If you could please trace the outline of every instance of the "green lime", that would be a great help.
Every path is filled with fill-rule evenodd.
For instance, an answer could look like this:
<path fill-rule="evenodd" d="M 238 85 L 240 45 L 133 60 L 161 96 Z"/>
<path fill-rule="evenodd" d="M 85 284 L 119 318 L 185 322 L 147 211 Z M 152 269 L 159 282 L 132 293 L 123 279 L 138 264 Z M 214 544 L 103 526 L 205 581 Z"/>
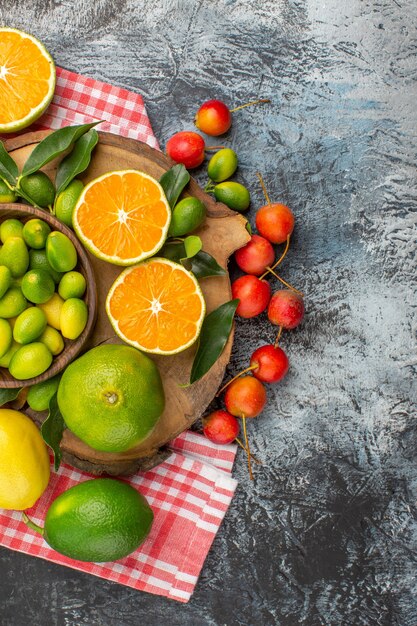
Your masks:
<path fill-rule="evenodd" d="M 56 217 L 68 226 L 72 228 L 72 217 L 75 206 L 80 195 L 84 187 L 83 183 L 79 179 L 74 179 L 68 186 L 68 187 L 57 196 L 55 203 L 55 213 Z"/>
<path fill-rule="evenodd" d="M 46 255 L 46 251 L 42 249 L 43 250 L 29 250 L 29 269 L 42 269 L 48 271 L 52 277 L 55 283 L 58 284 L 64 273 L 55 271 L 50 265 L 47 259 Z"/>
<path fill-rule="evenodd" d="M 72 487 L 58 496 L 52 503 L 47 511 L 43 533 L 44 539 L 54 550 L 68 557 L 82 561 L 105 562 L 121 559 L 136 550 L 148 535 L 153 521 L 153 513 L 146 499 L 130 485 L 124 482 L 108 478 L 99 478 L 85 481 Z"/>
<path fill-rule="evenodd" d="M 29 307 L 17 317 L 13 330 L 13 336 L 14 340 L 23 345 L 30 343 L 38 339 L 42 334 L 46 328 L 47 322 L 45 313 L 40 309 L 36 307 Z"/>
<path fill-rule="evenodd" d="M 18 237 L 22 238 L 23 224 L 18 220 L 13 218 L 9 218 L 2 222 L 0 229 L 0 238 L 3 243 L 10 237 Z"/>
<path fill-rule="evenodd" d="M 235 151 L 229 148 L 224 148 L 215 153 L 208 163 L 208 175 L 213 181 L 218 183 L 226 180 L 234 174 L 237 168 L 238 160 Z"/>
<path fill-rule="evenodd" d="M 11 287 L 4 295 L 0 300 L 0 318 L 12 318 L 17 316 L 25 310 L 27 302 L 20 288 L 16 287 Z"/>
<path fill-rule="evenodd" d="M 39 171 L 21 178 L 19 185 L 22 190 L 28 198 L 33 201 L 34 204 L 42 208 L 48 208 L 53 206 L 55 195 L 55 189 L 53 184 L 49 177 L 43 171 Z"/>
<path fill-rule="evenodd" d="M 70 298 L 65 301 L 62 307 L 60 317 L 60 326 L 63 337 L 74 340 L 80 336 L 86 325 L 88 317 L 88 312 L 86 303 L 82 300 L 77 298 Z"/>
<path fill-rule="evenodd" d="M 54 270 L 61 272 L 71 271 L 77 265 L 77 252 L 71 240 L 64 234 L 58 231 L 54 231 L 47 236 L 46 248 L 47 260 Z"/>
<path fill-rule="evenodd" d="M 20 380 L 26 380 L 39 375 L 48 369 L 52 361 L 52 355 L 45 345 L 40 342 L 34 342 L 22 346 L 16 351 L 11 360 L 9 366 L 9 370 L 13 377 Z"/>
<path fill-rule="evenodd" d="M 62 376 L 58 390 L 58 404 L 67 427 L 83 441 L 95 449 L 110 452 L 126 451 L 145 439 L 153 430 L 165 406 L 165 398 L 161 378 L 156 364 L 148 357 L 135 348 L 124 345 L 113 344 L 99 346 L 90 350 L 74 361 L 66 368 Z"/>
<path fill-rule="evenodd" d="M 60 331 L 60 319 L 61 311 L 64 301 L 57 293 L 54 293 L 50 299 L 45 303 L 38 305 L 39 308 L 43 310 L 47 318 L 48 325 Z"/>
<path fill-rule="evenodd" d="M 29 264 L 29 255 L 28 250 L 24 241 L 21 237 L 8 237 L 0 251 L 0 265 L 5 265 L 10 269 L 13 279 L 22 276 L 27 271 Z"/>
<path fill-rule="evenodd" d="M 28 246 L 34 249 L 40 249 L 44 248 L 46 244 L 46 240 L 51 230 L 48 224 L 44 221 L 40 219 L 35 218 L 30 220 L 24 225 L 23 232 L 23 238 Z"/>
<path fill-rule="evenodd" d="M 0 358 L 6 354 L 10 348 L 12 344 L 13 337 L 12 333 L 12 329 L 8 321 L 0 318 Z"/>
<path fill-rule="evenodd" d="M 175 237 L 186 235 L 194 230 L 203 223 L 206 213 L 205 207 L 201 201 L 194 197 L 187 197 L 182 200 L 174 207 L 168 234 Z"/>
<path fill-rule="evenodd" d="M 0 179 L 0 204 L 5 203 L 11 203 L 16 202 L 18 197 L 2 179 Z"/>
<path fill-rule="evenodd" d="M 11 273 L 9 268 L 1 264 L 0 269 L 0 298 L 4 295 L 11 285 L 12 281 L 12 278 Z"/>
<path fill-rule="evenodd" d="M 54 328 L 50 326 L 46 326 L 45 330 L 39 338 L 39 341 L 45 344 L 45 346 L 49 349 L 51 353 L 55 356 L 61 353 L 65 346 L 63 338 L 61 334 Z"/>
<path fill-rule="evenodd" d="M 231 181 L 223 182 L 215 186 L 214 191 L 214 195 L 217 201 L 222 202 L 235 211 L 244 211 L 249 208 L 250 200 L 250 195 L 248 190 L 244 186 L 239 183 Z"/>
<path fill-rule="evenodd" d="M 36 384 L 30 387 L 28 392 L 27 399 L 30 408 L 36 411 L 46 411 L 49 407 L 49 403 L 51 399 L 57 391 L 60 378 L 60 374 L 45 381 Z"/>
<path fill-rule="evenodd" d="M 16 351 L 22 346 L 16 342 L 13 341 L 9 349 L 0 359 L 0 367 L 3 367 L 8 368 L 11 360 Z"/>
<path fill-rule="evenodd" d="M 58 287 L 58 292 L 61 297 L 65 300 L 72 298 L 80 298 L 84 295 L 86 287 L 86 281 L 84 277 L 80 272 L 75 271 L 72 271 L 65 273 L 61 280 Z"/>
<path fill-rule="evenodd" d="M 40 269 L 38 270 L 29 270 L 23 277 L 21 288 L 24 295 L 29 301 L 38 304 L 42 304 L 48 301 L 54 293 L 55 289 L 55 284 L 50 274 L 45 270 Z"/>

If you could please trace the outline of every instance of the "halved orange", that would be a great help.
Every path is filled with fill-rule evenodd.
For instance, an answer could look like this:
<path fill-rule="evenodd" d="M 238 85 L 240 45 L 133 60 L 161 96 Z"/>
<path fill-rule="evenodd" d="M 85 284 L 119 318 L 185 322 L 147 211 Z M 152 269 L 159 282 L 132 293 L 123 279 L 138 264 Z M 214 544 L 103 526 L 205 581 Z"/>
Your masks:
<path fill-rule="evenodd" d="M 94 255 L 104 260 L 117 265 L 132 265 L 153 255 L 161 248 L 166 239 L 171 217 L 171 211 L 161 185 L 152 177 L 140 171 L 134 170 L 122 170 L 107 173 L 89 183 L 84 189 L 75 207 L 73 217 L 73 226 L 80 240 Z"/>
<path fill-rule="evenodd" d="M 181 265 L 167 259 L 155 257 L 123 271 L 111 287 L 106 300 L 106 310 L 112 325 L 121 339 L 142 351 L 165 355 L 178 353 L 192 345 L 199 336 L 205 313 L 205 301 L 199 285 L 195 277 Z"/>
<path fill-rule="evenodd" d="M 51 101 L 54 94 L 56 75 L 54 62 L 44 46 L 33 36 L 16 29 L 4 27 L 0 29 L 0 133 L 8 133 L 17 131 L 29 125 L 43 113 Z"/>

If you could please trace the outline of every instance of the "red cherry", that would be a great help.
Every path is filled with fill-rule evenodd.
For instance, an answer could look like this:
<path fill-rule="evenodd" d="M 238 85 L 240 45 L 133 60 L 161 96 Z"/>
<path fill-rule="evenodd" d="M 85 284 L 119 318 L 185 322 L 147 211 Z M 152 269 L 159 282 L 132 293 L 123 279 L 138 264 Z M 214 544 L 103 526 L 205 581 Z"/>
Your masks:
<path fill-rule="evenodd" d="M 203 420 L 203 433 L 208 439 L 214 443 L 223 445 L 231 443 L 238 435 L 240 428 L 238 420 L 232 415 L 226 411 L 222 410 L 218 410 L 213 412 L 205 418 Z"/>
<path fill-rule="evenodd" d="M 270 383 L 276 382 L 282 379 L 287 374 L 289 366 L 288 358 L 285 353 L 280 347 L 276 347 L 271 344 L 262 346 L 254 351 L 250 360 L 250 366 L 257 365 L 256 369 L 252 369 L 252 374 L 259 380 L 263 382 Z"/>
<path fill-rule="evenodd" d="M 240 417 L 253 418 L 261 413 L 265 405 L 267 397 L 265 388 L 260 381 L 252 376 L 243 376 L 233 381 L 226 390 L 224 401 L 227 409 L 231 414 Z"/>
<path fill-rule="evenodd" d="M 270 297 L 270 286 L 268 282 L 260 279 L 252 275 L 245 275 L 232 282 L 232 293 L 233 299 L 238 298 L 240 302 L 236 310 L 237 315 L 244 318 L 249 318 L 254 317 L 263 312 L 268 305 Z"/>
<path fill-rule="evenodd" d="M 284 289 L 276 292 L 272 295 L 268 308 L 268 319 L 274 324 L 282 327 L 285 329 L 292 329 L 298 326 L 302 320 L 304 315 L 304 302 L 302 297 L 291 290 Z"/>
<path fill-rule="evenodd" d="M 274 244 L 280 244 L 285 242 L 288 236 L 292 234 L 294 227 L 294 216 L 290 208 L 283 204 L 276 203 L 272 203 L 262 207 L 257 211 L 256 218 L 256 227 L 260 234 Z"/>
<path fill-rule="evenodd" d="M 238 265 L 244 272 L 258 276 L 264 273 L 267 266 L 271 266 L 275 258 L 275 252 L 270 242 L 265 238 L 255 234 L 251 236 L 251 240 L 246 245 L 235 252 L 235 259 Z"/>
<path fill-rule="evenodd" d="M 213 99 L 214 100 L 209 100 L 202 104 L 198 110 L 194 122 L 197 128 L 208 135 L 215 136 L 221 135 L 227 132 L 231 125 L 232 121 L 232 117 L 228 107 L 221 101 Z"/>
<path fill-rule="evenodd" d="M 177 163 L 181 163 L 188 169 L 192 169 L 197 167 L 203 162 L 205 155 L 205 144 L 204 140 L 199 134 L 192 131 L 182 131 L 173 135 L 168 141 L 166 145 L 166 149 L 167 155 Z"/>

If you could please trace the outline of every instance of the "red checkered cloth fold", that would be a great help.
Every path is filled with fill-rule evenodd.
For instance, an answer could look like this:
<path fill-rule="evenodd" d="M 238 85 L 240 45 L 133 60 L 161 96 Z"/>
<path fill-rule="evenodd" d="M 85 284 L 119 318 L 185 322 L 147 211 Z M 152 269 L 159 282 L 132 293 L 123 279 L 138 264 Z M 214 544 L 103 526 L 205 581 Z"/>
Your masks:
<path fill-rule="evenodd" d="M 237 446 L 216 446 L 197 433 L 185 432 L 170 443 L 172 454 L 164 463 L 143 474 L 138 474 L 126 480 L 146 497 L 154 512 L 154 523 L 150 534 L 138 550 L 124 559 L 115 562 L 96 564 L 71 560 L 50 549 L 41 537 L 26 527 L 19 512 L 0 510 L 0 545 L 138 589 L 184 602 L 189 601 L 208 552 L 232 499 L 237 483 L 231 476 Z M 147 116 L 142 97 L 135 93 L 57 68 L 57 85 L 54 99 L 47 111 L 31 129 L 58 128 L 67 125 L 102 120 L 101 129 L 146 142 L 153 147 L 158 147 Z M 70 487 L 92 477 L 63 464 L 58 472 L 52 472 L 49 486 L 39 501 L 27 513 L 35 523 L 42 525 L 49 505 L 58 495 Z"/>

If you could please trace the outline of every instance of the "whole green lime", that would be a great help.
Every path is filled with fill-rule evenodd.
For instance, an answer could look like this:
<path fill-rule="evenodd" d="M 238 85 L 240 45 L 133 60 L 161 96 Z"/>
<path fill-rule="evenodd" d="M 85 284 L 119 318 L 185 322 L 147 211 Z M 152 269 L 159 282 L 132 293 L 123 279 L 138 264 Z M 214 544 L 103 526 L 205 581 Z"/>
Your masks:
<path fill-rule="evenodd" d="M 3 296 L 0 300 L 0 317 L 8 319 L 18 316 L 22 311 L 24 311 L 27 305 L 27 301 L 19 287 L 11 287 Z"/>
<path fill-rule="evenodd" d="M 9 236 L 6 240 L 0 251 L 0 265 L 3 265 L 9 268 L 13 278 L 17 278 L 23 275 L 27 271 L 29 264 L 29 252 L 23 239 L 18 236 Z"/>
<path fill-rule="evenodd" d="M 15 379 L 26 380 L 39 375 L 48 369 L 52 361 L 52 355 L 45 345 L 40 342 L 34 342 L 20 347 L 14 354 L 9 365 L 9 371 Z"/>
<path fill-rule="evenodd" d="M 5 203 L 12 203 L 17 201 L 18 196 L 9 187 L 1 178 L 0 180 L 0 204 Z"/>
<path fill-rule="evenodd" d="M 177 237 L 188 234 L 200 226 L 204 221 L 206 214 L 205 207 L 201 201 L 194 197 L 187 197 L 180 201 L 173 209 L 171 221 L 169 229 L 169 236 Z"/>
<path fill-rule="evenodd" d="M 3 367 L 8 368 L 11 360 L 16 351 L 21 347 L 17 342 L 13 341 L 9 349 L 0 359 L 0 367 Z"/>
<path fill-rule="evenodd" d="M 42 304 L 48 301 L 54 293 L 55 289 L 55 284 L 50 274 L 45 270 L 39 269 L 37 270 L 30 270 L 24 275 L 21 286 L 22 291 L 25 297 L 31 302 L 37 304 Z"/>
<path fill-rule="evenodd" d="M 72 228 L 72 216 L 78 199 L 84 187 L 83 182 L 75 178 L 57 197 L 55 203 L 55 213 L 56 217 L 68 226 Z"/>
<path fill-rule="evenodd" d="M 34 249 L 41 249 L 45 247 L 47 237 L 51 231 L 51 229 L 45 221 L 40 219 L 35 218 L 30 220 L 24 225 L 23 230 L 23 238 L 28 246 Z"/>
<path fill-rule="evenodd" d="M 3 221 L 0 227 L 0 238 L 3 244 L 6 240 L 6 239 L 10 237 L 22 237 L 23 228 L 23 224 L 18 220 L 14 218 L 10 218 Z"/>
<path fill-rule="evenodd" d="M 58 231 L 53 231 L 48 235 L 46 243 L 46 250 L 47 260 L 54 270 L 61 272 L 65 272 L 73 270 L 77 263 L 77 253 L 74 245 L 70 239 L 64 234 Z"/>
<path fill-rule="evenodd" d="M 49 409 L 49 403 L 51 399 L 57 391 L 60 378 L 59 374 L 45 381 L 32 385 L 29 389 L 27 397 L 27 401 L 30 407 L 31 408 L 36 411 L 43 411 Z"/>
<path fill-rule="evenodd" d="M 63 276 L 63 272 L 58 272 L 52 268 L 47 259 L 46 254 L 46 250 L 35 250 L 31 249 L 29 252 L 29 269 L 42 269 L 48 271 L 52 277 L 55 283 L 58 284 Z"/>
<path fill-rule="evenodd" d="M 221 182 L 226 180 L 234 174 L 237 168 L 238 160 L 235 151 L 229 148 L 224 148 L 215 153 L 211 158 L 208 164 L 207 172 L 209 177 L 215 182 Z"/>
<path fill-rule="evenodd" d="M 153 521 L 153 513 L 145 498 L 129 484 L 109 478 L 99 478 L 85 481 L 70 488 L 55 499 L 47 511 L 43 534 L 46 541 L 53 549 L 66 556 L 82 561 L 103 562 L 121 559 L 136 550 L 148 535 Z"/>
<path fill-rule="evenodd" d="M 42 171 L 38 171 L 21 178 L 19 185 L 24 194 L 36 205 L 42 208 L 48 208 L 53 206 L 55 195 L 55 189 L 53 184 L 49 177 Z"/>
<path fill-rule="evenodd" d="M 40 337 L 39 336 L 39 341 L 45 344 L 45 346 L 49 349 L 51 353 L 55 356 L 61 353 L 65 346 L 63 338 L 59 331 L 52 327 L 47 325 L 44 331 Z"/>
<path fill-rule="evenodd" d="M 83 275 L 79 272 L 75 271 L 71 271 L 64 274 L 59 284 L 58 288 L 58 292 L 61 297 L 65 300 L 72 298 L 80 298 L 83 296 L 86 289 L 86 280 Z"/>
<path fill-rule="evenodd" d="M 11 346 L 13 337 L 12 334 L 12 329 L 8 321 L 0 318 L 0 358 L 2 357 L 7 353 Z"/>
<path fill-rule="evenodd" d="M 130 346 L 114 344 L 98 346 L 87 352 L 69 365 L 65 370 L 58 389 L 58 404 L 67 427 L 83 441 L 94 449 L 111 452 L 121 452 L 129 449 L 145 439 L 152 431 L 164 409 L 165 399 L 161 378 L 157 367 L 151 359 L 136 349 Z"/>
<path fill-rule="evenodd" d="M 241 184 L 233 181 L 226 181 L 215 186 L 213 193 L 217 201 L 222 202 L 232 209 L 240 212 L 248 209 L 250 202 L 250 195 L 248 190 Z"/>
<path fill-rule="evenodd" d="M 86 303 L 82 300 L 78 298 L 69 298 L 63 304 L 60 315 L 60 324 L 62 336 L 69 339 L 74 340 L 80 336 L 86 326 L 88 318 L 88 311 Z"/>
<path fill-rule="evenodd" d="M 13 330 L 13 336 L 14 340 L 23 345 L 30 343 L 38 339 L 42 334 L 46 328 L 47 322 L 45 313 L 37 307 L 29 307 L 22 312 L 16 319 Z"/>
<path fill-rule="evenodd" d="M 11 285 L 12 281 L 12 276 L 9 268 L 1 264 L 0 269 L 0 298 L 4 295 Z"/>

